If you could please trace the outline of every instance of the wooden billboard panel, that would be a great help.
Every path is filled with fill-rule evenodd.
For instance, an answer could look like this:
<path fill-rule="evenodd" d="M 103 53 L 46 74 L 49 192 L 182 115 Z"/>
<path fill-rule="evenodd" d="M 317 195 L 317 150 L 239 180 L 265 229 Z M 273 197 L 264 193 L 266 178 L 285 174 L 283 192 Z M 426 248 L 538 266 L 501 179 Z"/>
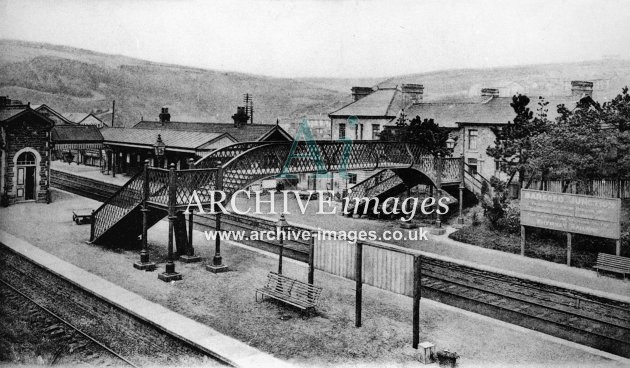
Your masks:
<path fill-rule="evenodd" d="M 521 193 L 521 199 L 520 204 L 522 225 L 544 228 L 572 233 L 576 233 L 614 239 L 620 239 L 620 220 L 621 200 L 617 198 L 608 198 L 533 190 L 523 189 Z"/>

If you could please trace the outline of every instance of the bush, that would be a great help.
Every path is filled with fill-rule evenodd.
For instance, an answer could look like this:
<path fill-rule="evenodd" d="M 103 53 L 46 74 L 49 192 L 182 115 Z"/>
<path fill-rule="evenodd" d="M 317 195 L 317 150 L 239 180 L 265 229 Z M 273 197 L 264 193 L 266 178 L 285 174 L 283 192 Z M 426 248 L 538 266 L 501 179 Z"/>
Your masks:
<path fill-rule="evenodd" d="M 499 231 L 506 232 L 512 234 L 516 234 L 520 233 L 520 210 L 515 206 L 508 205 L 504 211 L 503 216 L 496 220 L 497 221 L 493 224 L 493 228 Z"/>
<path fill-rule="evenodd" d="M 482 189 L 482 194 L 480 199 L 485 215 L 489 222 L 489 227 L 493 230 L 510 233 L 518 233 L 520 230 L 520 212 L 518 208 L 510 205 L 507 194 L 507 186 L 505 182 L 493 176 L 490 181 L 493 191 L 491 192 L 486 184 Z"/>

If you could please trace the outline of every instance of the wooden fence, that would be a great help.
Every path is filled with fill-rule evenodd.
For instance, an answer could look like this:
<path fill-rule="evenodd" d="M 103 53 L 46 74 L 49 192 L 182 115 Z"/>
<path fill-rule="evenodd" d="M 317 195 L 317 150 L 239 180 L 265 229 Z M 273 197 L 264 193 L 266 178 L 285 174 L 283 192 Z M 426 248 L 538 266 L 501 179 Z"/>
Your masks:
<path fill-rule="evenodd" d="M 382 289 L 413 297 L 414 262 L 414 258 L 420 254 L 413 250 L 390 246 L 379 243 L 367 243 L 363 244 L 361 275 L 363 283 Z M 316 239 L 315 244 L 314 265 L 315 269 L 356 281 L 355 275 L 356 261 L 356 244 L 347 241 L 327 239 Z"/>
<path fill-rule="evenodd" d="M 623 180 L 592 180 L 580 183 L 576 182 L 571 182 L 566 188 L 565 193 L 617 198 L 628 199 L 630 198 L 630 179 L 625 179 Z M 543 181 L 542 186 L 543 190 L 554 192 L 562 192 L 563 186 L 566 185 L 566 181 L 556 180 Z M 532 181 L 529 186 L 529 189 L 541 189 L 541 181 Z"/>

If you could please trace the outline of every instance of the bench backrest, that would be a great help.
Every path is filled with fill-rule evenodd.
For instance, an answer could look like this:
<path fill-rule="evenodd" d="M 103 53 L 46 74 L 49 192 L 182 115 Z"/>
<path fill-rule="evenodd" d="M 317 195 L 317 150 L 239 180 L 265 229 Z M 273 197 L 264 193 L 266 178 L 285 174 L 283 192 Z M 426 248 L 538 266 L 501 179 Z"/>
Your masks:
<path fill-rule="evenodd" d="M 630 258 L 604 253 L 598 253 L 596 264 L 600 266 L 606 266 L 624 269 L 630 272 Z"/>
<path fill-rule="evenodd" d="M 299 300 L 305 301 L 316 304 L 318 301 L 321 294 L 322 288 L 287 277 L 283 275 L 280 275 L 274 272 L 270 272 L 268 275 L 267 285 L 266 287 L 277 292 L 290 296 Z"/>

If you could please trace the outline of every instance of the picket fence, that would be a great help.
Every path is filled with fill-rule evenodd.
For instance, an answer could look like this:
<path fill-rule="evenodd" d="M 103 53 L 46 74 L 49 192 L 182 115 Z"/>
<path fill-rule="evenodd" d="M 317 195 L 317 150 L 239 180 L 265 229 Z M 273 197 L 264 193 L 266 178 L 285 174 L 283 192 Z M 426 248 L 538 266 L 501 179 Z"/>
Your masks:
<path fill-rule="evenodd" d="M 626 199 L 630 198 L 630 180 L 626 179 L 624 180 L 593 180 L 580 183 L 576 182 L 571 182 L 564 193 L 590 195 L 594 196 L 607 197 Z M 554 192 L 562 192 L 562 189 L 565 182 L 560 180 L 543 181 L 543 190 Z M 541 189 L 541 181 L 532 181 L 528 189 Z"/>

